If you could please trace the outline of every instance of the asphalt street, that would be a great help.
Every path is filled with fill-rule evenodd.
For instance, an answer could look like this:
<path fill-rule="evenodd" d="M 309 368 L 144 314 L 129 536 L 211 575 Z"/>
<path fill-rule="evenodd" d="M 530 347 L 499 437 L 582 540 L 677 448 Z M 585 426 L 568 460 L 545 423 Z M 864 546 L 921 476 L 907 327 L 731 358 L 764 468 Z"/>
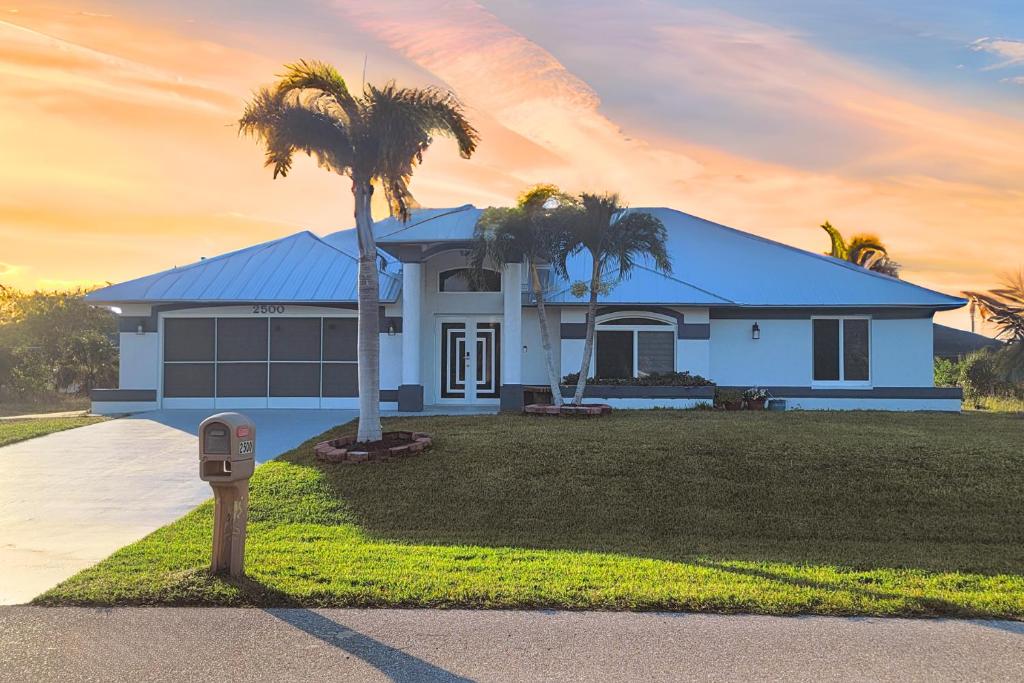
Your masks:
<path fill-rule="evenodd" d="M 527 611 L 154 608 L 62 608 L 0 607 L 0 680 L 7 681 L 419 681 L 830 680 L 1024 681 L 1024 622 L 807 617 L 779 617 L 641 613 Z"/>

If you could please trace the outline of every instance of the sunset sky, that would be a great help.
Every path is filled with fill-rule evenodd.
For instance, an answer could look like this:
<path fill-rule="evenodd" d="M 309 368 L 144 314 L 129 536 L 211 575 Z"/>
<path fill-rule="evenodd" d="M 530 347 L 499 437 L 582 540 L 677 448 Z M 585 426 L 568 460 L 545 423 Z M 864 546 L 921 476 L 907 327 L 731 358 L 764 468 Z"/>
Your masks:
<path fill-rule="evenodd" d="M 752 0 L 607 2 L 544 0 L 498 2 L 381 0 L 38 2 L 0 2 L 0 283 L 28 288 L 121 281 L 304 229 L 321 234 L 353 225 L 349 183 L 303 160 L 286 180 L 272 180 L 256 144 L 237 135 L 235 124 L 247 95 L 279 72 L 281 63 L 306 58 L 331 61 L 357 89 L 366 59 L 366 80 L 447 86 L 456 92 L 483 137 L 477 156 L 465 162 L 447 141 L 434 144 L 411 187 L 423 206 L 507 204 L 527 184 L 553 181 L 568 190 L 617 190 L 632 206 L 669 206 L 806 249 L 824 251 L 828 238 L 817 226 L 826 218 L 846 233 L 869 231 L 882 235 L 907 279 L 949 293 L 994 286 L 1000 273 L 1024 267 L 1024 9 L 1018 1 Z M 938 321 L 967 327 L 965 311 L 939 315 Z M 685 255 L 677 256 L 677 270 L 685 279 Z"/>

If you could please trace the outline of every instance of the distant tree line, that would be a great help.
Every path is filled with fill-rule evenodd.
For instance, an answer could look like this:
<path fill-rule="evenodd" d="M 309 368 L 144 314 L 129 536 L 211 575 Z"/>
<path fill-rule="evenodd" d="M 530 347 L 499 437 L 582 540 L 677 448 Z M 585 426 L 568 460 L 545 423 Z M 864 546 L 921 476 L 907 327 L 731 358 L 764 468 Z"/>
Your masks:
<path fill-rule="evenodd" d="M 79 288 L 60 291 L 22 291 L 0 285 L 0 400 L 33 398 L 50 393 L 85 394 L 92 388 L 117 385 L 118 359 L 116 316 L 109 310 L 88 305 L 83 299 L 88 290 Z"/>

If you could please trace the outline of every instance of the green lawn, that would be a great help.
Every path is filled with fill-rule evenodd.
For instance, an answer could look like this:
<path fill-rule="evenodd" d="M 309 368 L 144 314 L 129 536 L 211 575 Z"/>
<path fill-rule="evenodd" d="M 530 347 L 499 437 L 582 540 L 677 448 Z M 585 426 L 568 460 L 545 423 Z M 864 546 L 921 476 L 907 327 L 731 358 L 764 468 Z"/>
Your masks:
<path fill-rule="evenodd" d="M 622 412 L 600 420 L 478 416 L 392 420 L 386 426 L 428 431 L 435 436 L 435 449 L 422 458 L 388 465 L 323 466 L 311 458 L 309 444 L 257 469 L 252 488 L 246 582 L 233 583 L 206 575 L 211 532 L 211 504 L 206 504 L 37 598 L 40 604 L 222 604 L 336 606 L 542 607 L 687 610 L 726 612 L 1024 617 L 1024 419 L 1005 414 Z"/>
<path fill-rule="evenodd" d="M 49 418 L 16 420 L 0 420 L 0 447 L 13 443 L 45 435 L 51 433 L 91 424 L 106 419 L 101 417 L 83 417 L 74 417 Z"/>

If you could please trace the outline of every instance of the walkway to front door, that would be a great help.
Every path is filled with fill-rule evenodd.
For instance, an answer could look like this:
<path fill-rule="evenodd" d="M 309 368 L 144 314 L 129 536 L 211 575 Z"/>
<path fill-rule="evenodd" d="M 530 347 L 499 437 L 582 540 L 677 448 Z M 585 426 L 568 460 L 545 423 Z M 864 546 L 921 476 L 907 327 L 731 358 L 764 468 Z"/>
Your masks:
<path fill-rule="evenodd" d="M 439 379 L 436 399 L 440 403 L 498 403 L 501 383 L 501 323 L 494 317 L 446 317 L 438 318 L 438 335 Z"/>

